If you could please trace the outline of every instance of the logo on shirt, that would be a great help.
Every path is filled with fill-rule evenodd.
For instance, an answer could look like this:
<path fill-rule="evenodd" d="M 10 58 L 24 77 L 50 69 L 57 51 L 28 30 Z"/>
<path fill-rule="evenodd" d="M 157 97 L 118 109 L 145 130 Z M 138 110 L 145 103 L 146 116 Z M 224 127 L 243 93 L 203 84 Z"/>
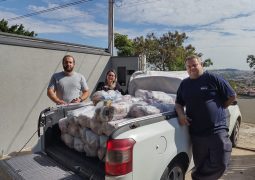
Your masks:
<path fill-rule="evenodd" d="M 200 90 L 207 90 L 209 88 L 207 86 L 204 86 L 200 87 Z"/>

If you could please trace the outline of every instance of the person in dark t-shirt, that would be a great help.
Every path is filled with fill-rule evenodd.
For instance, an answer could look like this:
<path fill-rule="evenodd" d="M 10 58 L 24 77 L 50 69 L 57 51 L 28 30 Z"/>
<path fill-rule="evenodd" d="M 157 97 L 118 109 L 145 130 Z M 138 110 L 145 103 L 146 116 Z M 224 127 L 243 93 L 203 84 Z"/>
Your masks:
<path fill-rule="evenodd" d="M 105 90 L 103 91 L 114 90 L 118 90 L 123 96 L 124 94 L 124 93 L 119 84 L 117 80 L 117 75 L 115 71 L 116 70 L 110 69 L 112 70 L 109 70 L 106 74 L 105 82 L 101 84 L 99 84 L 99 85 L 96 89 L 96 91 Z"/>
<path fill-rule="evenodd" d="M 226 109 L 236 98 L 236 94 L 227 81 L 217 75 L 204 71 L 200 57 L 194 55 L 186 58 L 185 64 L 189 77 L 183 80 L 178 88 L 176 100 L 176 111 L 178 115 L 179 123 L 182 125 L 188 125 L 190 131 L 195 169 L 192 173 L 192 179 L 196 180 L 200 179 L 215 180 L 221 177 L 227 166 L 231 155 L 232 145 L 228 135 L 228 131 Z M 184 107 L 186 107 L 186 112 L 185 114 Z"/>

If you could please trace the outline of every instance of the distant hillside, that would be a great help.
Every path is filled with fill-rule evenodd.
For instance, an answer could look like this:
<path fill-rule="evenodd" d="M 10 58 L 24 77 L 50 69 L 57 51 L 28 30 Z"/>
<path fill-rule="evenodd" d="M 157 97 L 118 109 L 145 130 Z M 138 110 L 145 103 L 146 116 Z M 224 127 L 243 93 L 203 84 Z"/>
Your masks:
<path fill-rule="evenodd" d="M 228 69 L 221 69 L 217 70 L 209 70 L 207 71 L 212 72 L 219 75 L 223 77 L 230 82 L 230 84 L 235 90 L 239 95 L 253 95 L 255 91 L 255 75 L 253 71 L 246 70 Z"/>
<path fill-rule="evenodd" d="M 255 78 L 253 71 L 249 70 L 245 70 L 229 69 L 219 69 L 217 70 L 209 70 L 207 71 L 212 72 L 218 74 L 222 76 L 228 80 L 239 80 L 243 79 L 250 80 Z"/>

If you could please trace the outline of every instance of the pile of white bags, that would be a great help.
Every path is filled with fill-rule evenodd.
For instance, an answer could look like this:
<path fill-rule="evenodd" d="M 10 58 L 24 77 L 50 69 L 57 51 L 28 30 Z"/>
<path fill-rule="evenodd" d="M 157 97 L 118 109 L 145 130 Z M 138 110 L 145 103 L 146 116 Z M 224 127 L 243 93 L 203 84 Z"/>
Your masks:
<path fill-rule="evenodd" d="M 116 128 L 119 123 L 124 122 L 131 118 L 135 118 L 174 110 L 174 99 L 171 95 L 158 91 L 149 91 L 138 89 L 135 94 L 135 98 L 129 95 L 121 95 L 121 93 L 117 91 L 97 91 L 92 97 L 95 106 L 91 105 L 85 106 L 78 109 L 69 111 L 66 117 L 59 120 L 59 128 L 61 131 L 61 140 L 70 148 L 72 148 L 79 152 L 85 152 L 88 157 L 97 157 L 102 160 L 105 160 L 106 144 L 108 138 Z"/>
<path fill-rule="evenodd" d="M 92 100 L 95 106 L 98 102 L 108 100 L 115 101 L 122 98 L 122 94 L 119 91 L 115 90 L 117 91 L 112 90 L 106 91 L 100 90 L 102 91 L 97 91 L 93 94 L 92 99 Z"/>
<path fill-rule="evenodd" d="M 111 102 L 110 104 L 106 105 L 103 103 L 98 103 L 96 107 L 95 115 L 95 119 L 98 121 L 102 122 L 106 122 L 110 121 L 119 120 L 124 118 L 128 115 L 131 104 L 132 103 L 123 101 L 121 102 Z"/>
<path fill-rule="evenodd" d="M 162 103 L 170 104 L 174 104 L 176 99 L 172 98 L 176 96 L 172 94 L 168 94 L 160 91 L 151 91 L 139 89 L 135 92 L 135 97 L 139 97 L 146 101 L 154 101 L 154 102 L 156 101 Z"/>

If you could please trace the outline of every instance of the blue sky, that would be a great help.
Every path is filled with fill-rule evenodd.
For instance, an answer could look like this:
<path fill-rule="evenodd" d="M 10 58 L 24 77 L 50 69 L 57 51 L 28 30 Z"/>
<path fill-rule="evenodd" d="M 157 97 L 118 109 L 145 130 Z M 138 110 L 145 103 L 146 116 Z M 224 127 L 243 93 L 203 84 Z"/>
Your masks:
<path fill-rule="evenodd" d="M 129 38 L 134 38 L 152 32 L 159 36 L 169 31 L 185 32 L 189 38 L 184 44 L 191 44 L 196 48 L 197 52 L 203 53 L 202 59 L 211 58 L 214 64 L 211 68 L 215 69 L 224 68 L 232 68 L 245 70 L 249 69 L 246 59 L 249 54 L 255 54 L 255 0 L 154 0 L 115 0 L 115 32 L 128 35 Z M 22 24 L 29 30 L 33 30 L 38 34 L 37 38 L 44 38 L 48 39 L 82 44 L 92 46 L 108 48 L 108 0 L 89 0 L 74 6 L 70 6 L 56 11 L 40 14 L 26 18 L 15 20 L 10 20 L 8 24 Z M 77 0 L 0 0 L 0 18 L 8 19 L 69 3 L 79 1 Z"/>

